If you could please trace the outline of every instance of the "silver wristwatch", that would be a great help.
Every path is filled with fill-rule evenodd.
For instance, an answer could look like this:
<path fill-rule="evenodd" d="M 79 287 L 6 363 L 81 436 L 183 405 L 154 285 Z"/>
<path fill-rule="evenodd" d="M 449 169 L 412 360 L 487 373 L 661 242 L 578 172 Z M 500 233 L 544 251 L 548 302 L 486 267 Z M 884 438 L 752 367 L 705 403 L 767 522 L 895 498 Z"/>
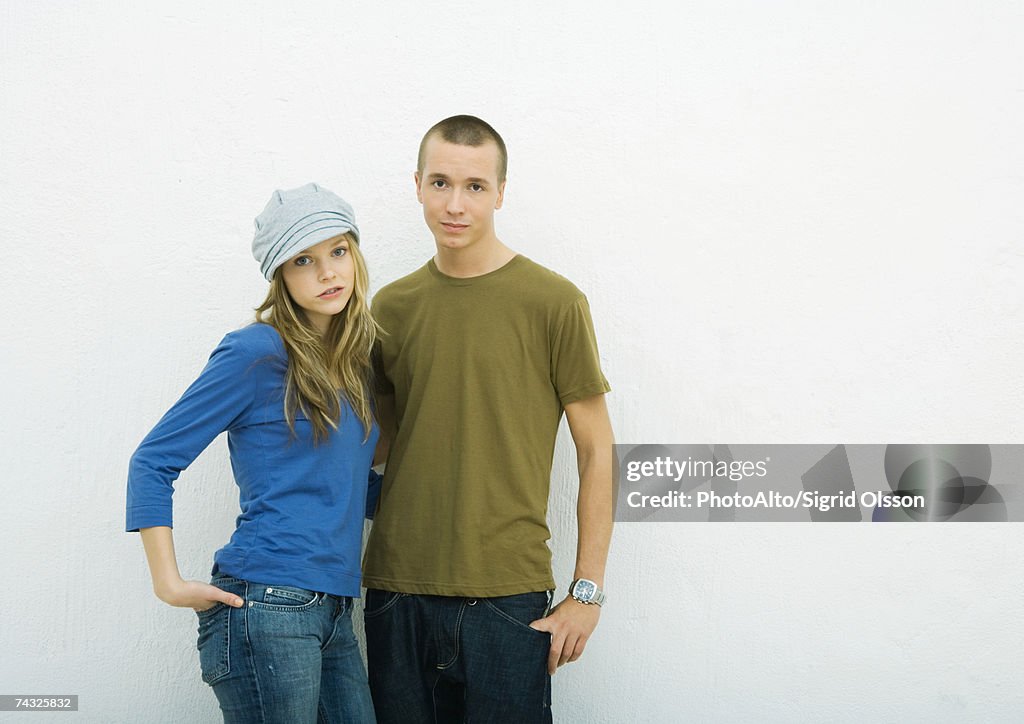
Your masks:
<path fill-rule="evenodd" d="M 577 601 L 584 604 L 592 604 L 600 606 L 606 601 L 606 597 L 603 591 L 594 581 L 583 578 L 579 578 L 574 581 L 570 588 L 570 595 Z"/>

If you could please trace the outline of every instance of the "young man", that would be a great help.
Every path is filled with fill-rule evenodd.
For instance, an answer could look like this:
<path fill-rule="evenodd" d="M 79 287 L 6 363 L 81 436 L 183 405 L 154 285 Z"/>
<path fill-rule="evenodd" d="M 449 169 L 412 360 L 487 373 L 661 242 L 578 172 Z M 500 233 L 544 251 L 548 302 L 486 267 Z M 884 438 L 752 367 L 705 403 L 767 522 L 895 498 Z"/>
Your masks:
<path fill-rule="evenodd" d="M 509 249 L 495 236 L 494 212 L 502 206 L 507 160 L 504 141 L 488 124 L 473 116 L 456 116 L 437 123 L 422 139 L 415 178 L 417 195 L 438 251 L 424 267 L 378 291 L 372 309 L 385 333 L 375 355 L 382 433 L 393 438 L 383 487 L 364 562 L 365 611 L 370 683 L 379 722 L 550 721 L 550 676 L 561 664 L 578 659 L 598 622 L 606 558 L 612 527 L 612 432 L 603 396 L 610 388 L 602 373 L 587 300 L 572 283 Z M 546 515 L 555 436 L 564 409 L 576 447 L 580 484 L 577 510 L 578 548 L 571 593 L 551 610 L 552 575 Z"/>

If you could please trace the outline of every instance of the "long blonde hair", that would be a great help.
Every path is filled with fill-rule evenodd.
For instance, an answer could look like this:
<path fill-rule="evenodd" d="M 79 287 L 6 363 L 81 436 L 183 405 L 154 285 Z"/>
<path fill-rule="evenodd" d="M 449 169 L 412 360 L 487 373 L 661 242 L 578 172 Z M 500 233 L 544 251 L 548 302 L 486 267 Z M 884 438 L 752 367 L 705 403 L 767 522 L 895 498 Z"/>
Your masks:
<path fill-rule="evenodd" d="M 288 363 L 284 401 L 286 419 L 293 434 L 296 410 L 301 410 L 312 424 L 315 444 L 327 439 L 330 429 L 337 429 L 341 413 L 339 393 L 345 397 L 362 424 L 365 434 L 364 441 L 369 438 L 373 422 L 370 385 L 371 365 L 371 351 L 380 329 L 371 316 L 367 299 L 369 284 L 365 261 L 354 238 L 345 233 L 354 267 L 354 281 L 352 294 L 344 310 L 331 318 L 327 330 L 322 336 L 310 322 L 301 307 L 294 303 L 284 284 L 281 267 L 275 271 L 266 299 L 255 309 L 256 321 L 273 326 L 281 336 L 287 353 Z"/>

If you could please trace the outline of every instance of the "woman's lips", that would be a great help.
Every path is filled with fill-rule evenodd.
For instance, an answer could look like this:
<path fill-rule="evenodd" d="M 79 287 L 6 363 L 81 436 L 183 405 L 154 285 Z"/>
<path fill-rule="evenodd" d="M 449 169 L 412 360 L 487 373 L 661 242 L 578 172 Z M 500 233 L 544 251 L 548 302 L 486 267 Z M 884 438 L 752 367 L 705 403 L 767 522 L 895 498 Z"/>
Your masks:
<path fill-rule="evenodd" d="M 326 291 L 318 296 L 323 299 L 332 299 L 337 297 L 344 289 L 343 287 L 336 287 Z"/>

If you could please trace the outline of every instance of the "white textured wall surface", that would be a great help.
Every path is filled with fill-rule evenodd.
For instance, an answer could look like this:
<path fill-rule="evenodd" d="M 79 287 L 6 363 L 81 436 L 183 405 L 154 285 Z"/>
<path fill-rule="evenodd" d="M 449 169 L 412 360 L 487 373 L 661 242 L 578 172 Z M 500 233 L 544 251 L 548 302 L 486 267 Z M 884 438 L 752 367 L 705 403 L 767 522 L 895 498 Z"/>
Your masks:
<path fill-rule="evenodd" d="M 504 242 L 575 281 L 590 297 L 607 374 L 613 423 L 620 442 L 1022 442 L 1021 278 L 1024 274 L 1024 12 L 1019 2 L 735 2 L 529 3 L 115 3 L 8 0 L 0 6 L 0 196 L 3 316 L 0 543 L 2 623 L 0 693 L 79 693 L 78 715 L 36 715 L 32 721 L 217 722 L 216 700 L 198 677 L 194 615 L 162 604 L 152 595 L 139 538 L 122 532 L 126 462 L 136 443 L 193 378 L 222 334 L 245 323 L 266 287 L 248 252 L 252 223 L 272 189 L 318 180 L 354 202 L 375 288 L 418 267 L 433 251 L 410 181 L 420 134 L 436 120 L 462 111 L 483 116 L 503 132 L 510 150 L 510 179 L 497 230 Z M 1024 531 L 1019 524 L 630 524 L 616 529 L 607 577 L 610 602 L 584 659 L 554 677 L 557 722 L 794 721 L 1020 721 Z M 183 475 L 175 495 L 178 556 L 184 575 L 201 579 L 232 528 L 236 499 L 222 438 Z M 557 578 L 565 588 L 574 552 L 572 445 L 563 430 L 555 459 L 551 512 Z"/>

